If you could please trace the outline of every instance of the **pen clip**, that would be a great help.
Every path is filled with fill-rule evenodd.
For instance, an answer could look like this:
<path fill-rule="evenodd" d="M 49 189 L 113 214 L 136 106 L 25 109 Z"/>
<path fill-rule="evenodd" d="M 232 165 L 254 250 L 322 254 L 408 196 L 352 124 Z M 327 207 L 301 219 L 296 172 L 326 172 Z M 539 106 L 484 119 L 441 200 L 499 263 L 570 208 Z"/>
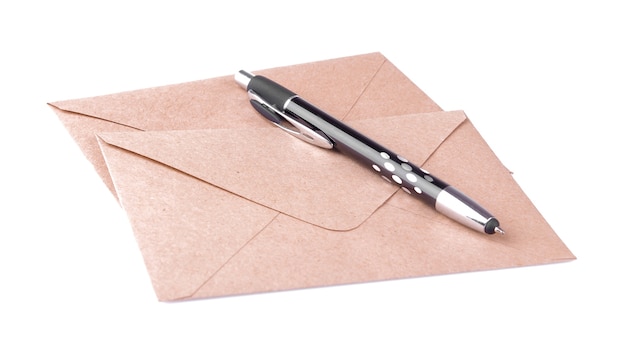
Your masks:
<path fill-rule="evenodd" d="M 327 149 L 332 149 L 334 145 L 332 141 L 324 134 L 320 131 L 309 127 L 303 124 L 272 106 L 252 90 L 248 90 L 248 95 L 252 106 L 267 119 L 279 128 L 296 137 L 308 143 Z"/>

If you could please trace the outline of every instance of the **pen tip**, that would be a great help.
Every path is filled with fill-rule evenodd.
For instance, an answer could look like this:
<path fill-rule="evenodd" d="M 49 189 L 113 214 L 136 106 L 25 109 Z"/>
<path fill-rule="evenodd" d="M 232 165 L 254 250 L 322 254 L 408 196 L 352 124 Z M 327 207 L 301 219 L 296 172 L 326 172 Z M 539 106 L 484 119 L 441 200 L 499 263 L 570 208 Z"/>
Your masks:
<path fill-rule="evenodd" d="M 503 235 L 505 234 L 505 231 L 499 227 L 496 227 L 494 230 L 495 232 L 500 234 Z"/>

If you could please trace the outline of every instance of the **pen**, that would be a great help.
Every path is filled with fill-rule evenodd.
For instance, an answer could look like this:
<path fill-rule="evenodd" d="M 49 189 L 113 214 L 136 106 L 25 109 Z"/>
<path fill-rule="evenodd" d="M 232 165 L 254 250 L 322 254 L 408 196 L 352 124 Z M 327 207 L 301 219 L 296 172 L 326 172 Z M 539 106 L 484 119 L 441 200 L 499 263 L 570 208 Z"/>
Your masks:
<path fill-rule="evenodd" d="M 242 70 L 235 74 L 235 81 L 248 92 L 251 105 L 266 118 L 283 130 L 307 142 L 326 149 L 334 149 L 365 165 L 387 181 L 398 186 L 407 193 L 426 202 L 439 212 L 468 227 L 487 234 L 504 233 L 498 220 L 484 208 L 463 193 L 401 156 L 386 148 L 301 98 L 296 93 L 265 77 Z"/>

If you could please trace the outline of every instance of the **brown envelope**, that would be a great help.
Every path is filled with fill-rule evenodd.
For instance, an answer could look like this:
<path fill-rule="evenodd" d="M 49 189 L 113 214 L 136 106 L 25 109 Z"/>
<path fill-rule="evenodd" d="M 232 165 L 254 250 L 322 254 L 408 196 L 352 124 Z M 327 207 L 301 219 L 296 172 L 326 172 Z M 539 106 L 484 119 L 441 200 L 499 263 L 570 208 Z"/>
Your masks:
<path fill-rule="evenodd" d="M 238 87 L 231 76 L 97 97 L 50 104 L 127 213 L 159 300 L 167 301 L 353 283 L 550 263 L 575 259 L 511 177 L 462 111 L 444 112 L 381 54 L 369 54 L 255 72 L 278 81 L 352 126 L 432 172 L 483 203 L 502 223 L 506 236 L 488 236 L 473 231 L 445 217 L 339 153 L 314 147 L 278 130 L 250 107 L 245 91 Z"/>

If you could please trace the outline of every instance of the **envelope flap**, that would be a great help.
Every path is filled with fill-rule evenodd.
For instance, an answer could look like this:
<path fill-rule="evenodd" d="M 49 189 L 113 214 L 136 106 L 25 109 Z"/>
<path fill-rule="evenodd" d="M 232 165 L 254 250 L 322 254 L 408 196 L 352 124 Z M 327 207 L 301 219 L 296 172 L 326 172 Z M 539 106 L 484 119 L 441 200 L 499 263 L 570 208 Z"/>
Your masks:
<path fill-rule="evenodd" d="M 324 228 L 334 230 L 350 230 L 356 228 L 397 191 L 397 186 L 385 183 L 370 169 L 362 166 L 344 155 L 334 151 L 317 148 L 290 136 L 272 126 L 256 129 L 218 129 L 144 132 L 120 132 L 100 134 L 100 138 L 108 143 L 159 162 L 259 204 L 293 217 Z M 418 114 L 356 121 L 351 123 L 353 127 L 405 156 L 420 166 L 466 118 L 462 111 Z"/>
<path fill-rule="evenodd" d="M 143 130 L 184 130 L 214 128 L 225 128 L 262 127 L 264 123 L 256 120 L 228 120 L 232 118 L 250 118 L 251 106 L 241 104 L 245 94 L 231 76 L 227 76 L 93 97 L 49 103 L 58 110 L 100 119 L 121 125 L 126 129 L 131 128 Z M 392 102 L 396 110 L 384 115 L 441 110 L 420 90 L 414 85 L 380 53 L 369 54 L 263 70 L 256 72 L 270 77 L 301 95 L 341 119 L 352 110 L 356 102 L 365 92 L 386 93 L 379 99 L 386 104 L 393 97 L 410 96 L 412 100 Z M 340 80 L 345 73 L 351 73 L 350 80 Z M 395 84 L 393 88 L 384 87 L 381 83 Z M 372 112 L 368 117 L 379 117 L 378 112 Z M 333 88 L 333 96 L 327 95 L 328 88 Z M 377 84 L 371 85 L 375 79 Z"/>

